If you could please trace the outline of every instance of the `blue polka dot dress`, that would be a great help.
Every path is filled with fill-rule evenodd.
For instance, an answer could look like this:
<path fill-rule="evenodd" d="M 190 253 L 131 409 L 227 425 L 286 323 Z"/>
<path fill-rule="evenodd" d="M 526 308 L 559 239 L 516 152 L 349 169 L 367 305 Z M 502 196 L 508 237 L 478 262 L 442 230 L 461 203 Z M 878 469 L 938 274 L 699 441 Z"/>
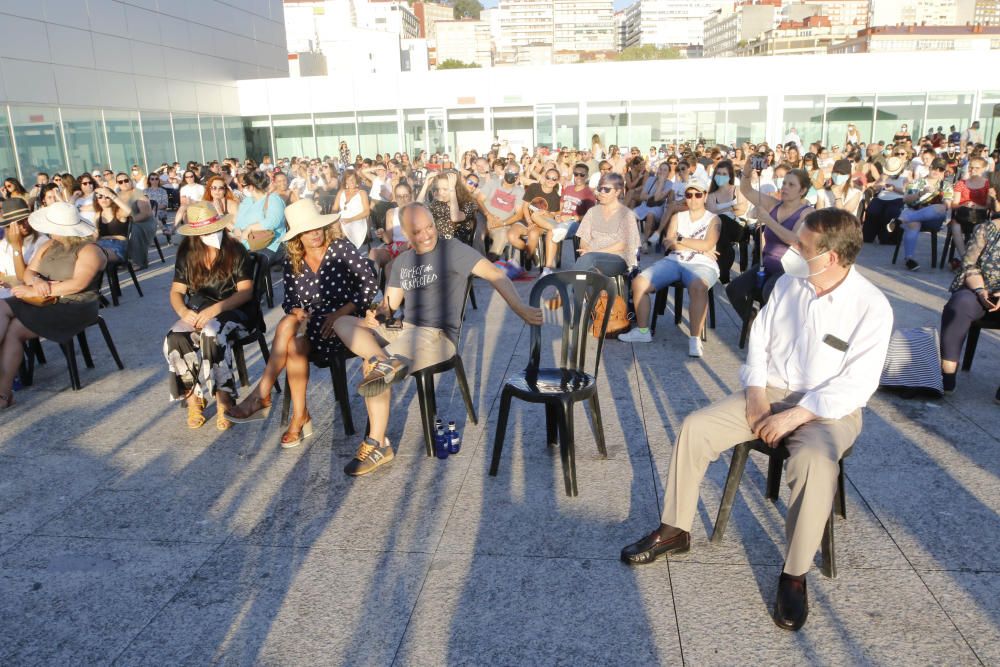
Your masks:
<path fill-rule="evenodd" d="M 283 309 L 287 314 L 297 307 L 312 312 L 305 334 L 312 348 L 310 357 L 315 360 L 325 360 L 333 353 L 343 349 L 343 344 L 334 336 L 325 339 L 320 334 L 326 315 L 334 312 L 349 303 L 355 303 L 355 316 L 364 316 L 365 310 L 377 293 L 376 279 L 369 260 L 361 255 L 350 241 L 342 237 L 331 242 L 316 273 L 303 261 L 301 274 L 293 273 L 291 263 L 287 258 L 284 263 L 284 294 Z"/>

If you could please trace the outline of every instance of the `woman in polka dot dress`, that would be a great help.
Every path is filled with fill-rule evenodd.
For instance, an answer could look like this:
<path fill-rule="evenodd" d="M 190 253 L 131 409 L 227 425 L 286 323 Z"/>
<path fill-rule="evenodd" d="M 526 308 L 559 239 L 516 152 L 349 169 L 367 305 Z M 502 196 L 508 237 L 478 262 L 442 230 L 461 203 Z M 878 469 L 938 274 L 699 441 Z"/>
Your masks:
<path fill-rule="evenodd" d="M 354 245 L 341 234 L 338 214 L 320 215 L 311 199 L 303 199 L 284 209 L 289 229 L 284 238 L 287 254 L 284 265 L 284 300 L 282 306 L 286 314 L 276 328 L 269 361 L 258 386 L 240 405 L 226 412 L 231 422 L 240 423 L 266 418 L 270 410 L 272 389 L 283 369 L 287 372 L 293 413 L 287 431 L 281 436 L 281 447 L 295 447 L 313 432 L 306 402 L 306 390 L 309 374 L 309 362 L 328 359 L 344 347 L 334 333 L 333 323 L 340 317 L 355 316 L 364 317 L 377 292 L 376 280 L 369 261 L 360 254 Z"/>

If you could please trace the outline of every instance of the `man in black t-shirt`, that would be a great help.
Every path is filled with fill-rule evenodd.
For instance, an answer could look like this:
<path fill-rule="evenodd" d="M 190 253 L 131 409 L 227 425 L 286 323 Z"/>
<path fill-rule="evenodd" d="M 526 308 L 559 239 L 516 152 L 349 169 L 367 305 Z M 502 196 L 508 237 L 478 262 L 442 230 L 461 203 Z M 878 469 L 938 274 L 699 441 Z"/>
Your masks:
<path fill-rule="evenodd" d="M 369 434 L 361 443 L 354 458 L 345 466 L 345 473 L 354 476 L 364 475 L 393 459 L 394 452 L 385 433 L 389 418 L 390 400 L 389 387 L 411 373 L 451 359 L 456 353 L 467 282 L 472 275 L 489 282 L 520 317 L 530 325 L 542 324 L 542 310 L 530 307 L 523 302 L 505 273 L 460 240 L 439 238 L 431 213 L 422 203 L 404 205 L 398 212 L 400 225 L 412 248 L 394 259 L 387 283 L 385 299 L 376 312 L 386 318 L 403 306 L 404 312 L 403 323 L 389 318 L 380 324 L 371 310 L 369 318 L 341 317 L 333 325 L 335 334 L 355 354 L 364 360 L 364 376 L 358 390 L 365 400 L 369 418 Z"/>

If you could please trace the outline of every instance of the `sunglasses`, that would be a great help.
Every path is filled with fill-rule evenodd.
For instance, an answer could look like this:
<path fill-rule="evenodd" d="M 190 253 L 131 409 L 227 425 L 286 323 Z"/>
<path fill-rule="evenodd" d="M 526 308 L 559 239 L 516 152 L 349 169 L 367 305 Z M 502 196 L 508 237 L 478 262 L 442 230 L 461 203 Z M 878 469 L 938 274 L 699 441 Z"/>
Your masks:
<path fill-rule="evenodd" d="M 685 198 L 688 199 L 696 198 L 699 199 L 703 198 L 706 194 L 704 192 L 696 191 L 689 191 L 685 193 Z"/>
<path fill-rule="evenodd" d="M 122 184 L 129 183 L 129 180 L 127 179 L 119 179 L 116 181 L 118 184 Z"/>
<path fill-rule="evenodd" d="M 94 185 L 93 181 L 86 180 L 88 181 L 81 181 L 79 182 L 81 186 L 86 185 L 92 186 Z M 8 189 L 10 189 L 9 187 L 8 185 Z"/>
<path fill-rule="evenodd" d="M 583 178 L 587 177 L 587 173 L 583 172 L 575 172 L 573 173 L 574 177 L 579 177 Z"/>
<path fill-rule="evenodd" d="M 612 192 L 616 189 L 615 188 L 608 186 L 602 186 L 597 188 L 597 192 L 604 194 L 607 194 Z"/>
<path fill-rule="evenodd" d="M 546 176 L 546 179 L 547 181 L 556 182 L 559 180 L 557 176 L 556 178 Z"/>
<path fill-rule="evenodd" d="M 227 189 L 226 186 L 212 186 L 210 189 L 213 191 L 223 191 Z"/>
<path fill-rule="evenodd" d="M 469 179 L 471 180 L 466 180 L 466 184 L 473 187 L 478 187 L 479 183 L 478 181 Z"/>

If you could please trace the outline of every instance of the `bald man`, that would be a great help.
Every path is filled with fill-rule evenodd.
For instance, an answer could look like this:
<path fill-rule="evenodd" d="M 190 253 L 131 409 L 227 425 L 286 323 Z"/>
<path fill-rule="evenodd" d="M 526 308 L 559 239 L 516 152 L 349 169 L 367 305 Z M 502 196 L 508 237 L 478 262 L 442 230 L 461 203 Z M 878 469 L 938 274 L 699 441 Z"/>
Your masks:
<path fill-rule="evenodd" d="M 345 466 L 345 473 L 354 476 L 365 475 L 393 459 L 394 452 L 385 433 L 389 417 L 390 386 L 411 373 L 447 360 L 456 353 L 468 278 L 472 275 L 488 281 L 518 316 L 531 325 L 542 324 L 542 310 L 530 307 L 522 301 L 506 274 L 476 251 L 459 240 L 439 238 L 431 213 L 424 204 L 412 203 L 399 209 L 400 226 L 412 247 L 393 261 L 381 313 L 387 316 L 404 305 L 403 326 L 393 326 L 391 319 L 382 324 L 351 317 L 338 318 L 334 326 L 336 334 L 351 351 L 364 360 L 364 376 L 358 390 L 365 399 L 370 424 L 369 435 L 361 442 L 355 457 Z"/>

